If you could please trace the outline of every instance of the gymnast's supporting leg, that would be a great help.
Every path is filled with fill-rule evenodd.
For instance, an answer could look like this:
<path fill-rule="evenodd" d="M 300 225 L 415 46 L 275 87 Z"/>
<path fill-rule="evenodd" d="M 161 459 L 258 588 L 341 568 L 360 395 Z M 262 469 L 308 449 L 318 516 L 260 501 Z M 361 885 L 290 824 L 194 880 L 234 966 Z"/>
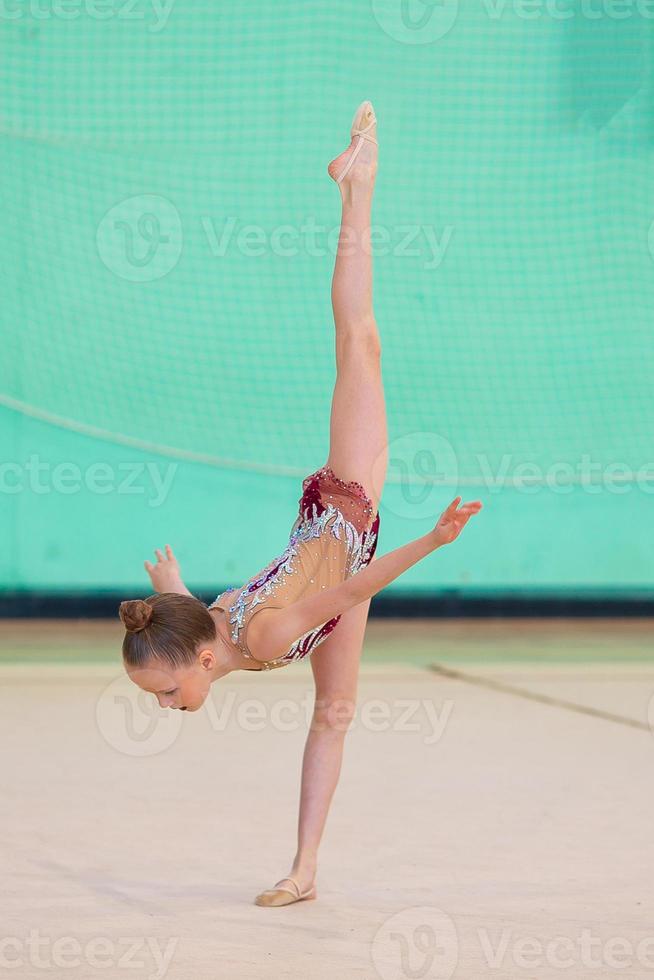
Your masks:
<path fill-rule="evenodd" d="M 310 660 L 315 684 L 315 701 L 312 719 L 303 754 L 296 852 L 290 873 L 298 883 L 302 892 L 308 890 L 315 879 L 319 847 L 327 819 L 328 813 L 341 771 L 345 738 L 356 710 L 358 671 L 369 608 L 371 600 L 366 601 L 346 611 L 334 630 L 313 653 Z M 292 887 L 288 881 L 280 881 L 283 886 Z"/>
<path fill-rule="evenodd" d="M 332 300 L 336 333 L 337 375 L 331 410 L 329 464 L 340 478 L 362 483 L 378 509 L 387 461 L 387 430 L 380 358 L 381 348 L 372 305 L 372 259 L 368 241 L 376 165 L 376 145 L 366 142 L 358 153 L 357 161 L 339 185 L 342 201 L 342 224 L 332 283 Z M 346 611 L 333 632 L 318 646 L 310 658 L 315 684 L 315 707 L 303 757 L 297 848 L 291 871 L 303 892 L 310 887 L 316 874 L 318 850 L 341 769 L 345 737 L 355 712 L 359 665 L 370 603 L 370 599 Z M 336 178 L 348 161 L 348 150 L 329 165 L 330 175 Z M 280 884 L 291 887 L 287 880 Z"/>

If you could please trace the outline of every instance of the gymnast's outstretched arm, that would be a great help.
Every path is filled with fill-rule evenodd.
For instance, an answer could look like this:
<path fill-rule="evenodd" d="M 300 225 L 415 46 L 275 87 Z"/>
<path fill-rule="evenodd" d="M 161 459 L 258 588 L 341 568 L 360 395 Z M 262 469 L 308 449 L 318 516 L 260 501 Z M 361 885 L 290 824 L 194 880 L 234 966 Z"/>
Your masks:
<path fill-rule="evenodd" d="M 255 616 L 248 631 L 248 643 L 253 656 L 260 660 L 271 660 L 282 655 L 297 638 L 374 595 L 412 566 L 442 545 L 450 543 L 456 539 L 470 517 L 482 508 L 480 500 L 467 503 L 456 509 L 461 498 L 457 497 L 442 514 L 436 526 L 428 533 L 372 561 L 362 570 L 335 587 L 296 602 L 280 610 L 272 610 L 261 627 Z"/>

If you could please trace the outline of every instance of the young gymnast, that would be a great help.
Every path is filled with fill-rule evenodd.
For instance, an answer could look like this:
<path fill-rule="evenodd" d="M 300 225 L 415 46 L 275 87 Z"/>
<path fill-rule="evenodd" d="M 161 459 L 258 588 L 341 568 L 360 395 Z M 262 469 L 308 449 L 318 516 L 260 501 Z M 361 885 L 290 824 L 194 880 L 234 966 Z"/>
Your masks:
<path fill-rule="evenodd" d="M 211 683 L 234 670 L 266 670 L 283 667 L 309 656 L 315 685 L 315 706 L 303 758 L 297 849 L 289 875 L 254 898 L 257 905 L 278 906 L 316 897 L 317 853 L 341 767 L 344 738 L 355 709 L 359 662 L 371 597 L 437 548 L 455 540 L 470 517 L 482 508 L 479 500 L 460 505 L 461 497 L 454 498 L 431 531 L 382 557 L 375 557 L 380 521 L 378 509 L 387 465 L 387 437 L 380 342 L 372 304 L 372 265 L 369 235 L 372 199 L 377 167 L 376 117 L 371 103 L 365 100 L 354 114 L 349 147 L 327 166 L 341 192 L 342 220 L 331 291 L 334 318 L 337 373 L 331 408 L 329 455 L 326 464 L 303 480 L 298 514 L 283 552 L 243 585 L 225 590 L 208 607 L 186 589 L 172 548 L 155 549 L 156 563 L 144 562 L 155 592 L 146 599 L 122 601 L 119 612 L 126 629 L 122 649 L 125 670 L 140 688 L 157 696 L 160 706 L 196 712 L 205 702 Z"/>

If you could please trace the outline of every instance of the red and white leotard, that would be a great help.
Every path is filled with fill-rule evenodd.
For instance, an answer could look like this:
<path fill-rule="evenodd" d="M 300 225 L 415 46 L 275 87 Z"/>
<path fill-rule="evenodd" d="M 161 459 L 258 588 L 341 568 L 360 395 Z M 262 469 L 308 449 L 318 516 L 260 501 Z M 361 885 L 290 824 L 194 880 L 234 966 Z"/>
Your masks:
<path fill-rule="evenodd" d="M 379 513 L 375 513 L 371 500 L 360 483 L 353 481 L 346 482 L 337 477 L 331 468 L 325 465 L 303 480 L 298 516 L 292 527 L 288 544 L 283 552 L 242 586 L 225 590 L 207 608 L 220 608 L 226 613 L 232 641 L 246 657 L 255 660 L 247 644 L 247 628 L 254 615 L 263 608 L 282 608 L 302 598 L 339 584 L 355 574 L 372 560 L 376 549 L 379 529 Z M 271 661 L 256 661 L 264 669 L 272 669 L 302 659 L 313 651 L 332 631 L 340 620 L 340 614 L 295 640 L 285 654 Z"/>

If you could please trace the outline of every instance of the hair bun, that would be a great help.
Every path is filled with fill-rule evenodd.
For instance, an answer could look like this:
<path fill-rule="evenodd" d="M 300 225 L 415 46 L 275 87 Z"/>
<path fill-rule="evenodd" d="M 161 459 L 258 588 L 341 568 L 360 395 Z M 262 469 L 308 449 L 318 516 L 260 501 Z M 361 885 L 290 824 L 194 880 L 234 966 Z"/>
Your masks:
<path fill-rule="evenodd" d="M 121 601 L 119 608 L 119 615 L 126 629 L 131 632 L 137 632 L 145 628 L 150 624 L 153 614 L 153 607 L 147 601 L 140 599 Z"/>

